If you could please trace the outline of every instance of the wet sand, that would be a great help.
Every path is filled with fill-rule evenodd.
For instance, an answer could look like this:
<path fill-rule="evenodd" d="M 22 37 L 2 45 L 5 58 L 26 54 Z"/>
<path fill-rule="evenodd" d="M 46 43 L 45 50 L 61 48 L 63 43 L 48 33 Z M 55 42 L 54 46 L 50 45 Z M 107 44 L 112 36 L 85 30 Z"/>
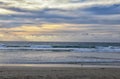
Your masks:
<path fill-rule="evenodd" d="M 108 68 L 104 67 L 106 68 L 100 67 L 102 68 L 98 67 L 36 67 L 28 66 L 30 67 L 26 66 L 28 67 L 24 66 L 0 66 L 0 79 L 120 79 L 120 68 Z"/>

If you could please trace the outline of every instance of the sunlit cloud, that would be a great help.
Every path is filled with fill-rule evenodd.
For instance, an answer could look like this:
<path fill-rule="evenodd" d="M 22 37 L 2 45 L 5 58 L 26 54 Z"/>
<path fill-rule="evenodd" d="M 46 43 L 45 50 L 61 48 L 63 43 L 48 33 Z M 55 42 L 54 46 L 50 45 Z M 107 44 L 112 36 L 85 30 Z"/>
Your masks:
<path fill-rule="evenodd" d="M 17 27 L 5 28 L 0 28 L 0 37 L 2 41 L 2 39 L 5 40 L 6 39 L 7 40 L 5 41 L 10 40 L 8 41 L 13 40 L 11 41 L 15 40 L 21 40 L 34 41 L 34 40 L 38 41 L 47 39 L 48 40 L 48 39 L 52 38 L 51 39 L 53 38 L 51 36 L 47 36 L 47 37 L 46 39 L 46 35 L 45 37 L 44 34 L 48 34 L 49 34 L 50 31 L 51 33 L 56 30 L 60 29 L 64 29 L 62 28 L 63 26 L 62 25 L 52 24 L 45 24 L 43 25 L 38 25 L 34 26 L 36 25 L 32 26 L 33 25 L 29 26 L 21 26 Z M 38 35 L 40 34 L 42 34 L 44 35 Z M 9 39 L 7 39 L 5 38 L 7 38 Z"/>
<path fill-rule="evenodd" d="M 13 14 L 17 14 L 17 12 L 5 9 L 0 8 L 0 15 L 4 15 Z"/>
<path fill-rule="evenodd" d="M 0 28 L 0 36 L 1 40 L 8 41 L 17 41 L 15 40 L 20 41 L 62 41 L 60 40 L 69 41 L 83 41 L 81 40 L 87 41 L 86 38 L 88 39 L 95 40 L 103 41 L 105 39 L 112 38 L 110 37 L 117 38 L 120 36 L 116 31 L 119 31 L 120 30 L 119 25 L 108 25 L 92 24 L 44 24 L 42 25 L 27 25 L 14 27 L 6 28 L 4 27 Z M 117 29 L 109 29 L 114 26 Z M 103 28 L 106 26 L 111 26 L 107 28 Z M 100 35 L 100 39 L 99 37 Z M 103 27 L 100 27 L 101 26 Z M 100 28 L 97 28 L 98 27 Z"/>
<path fill-rule="evenodd" d="M 104 6 L 108 5 L 107 6 L 109 5 L 120 4 L 120 0 L 88 0 L 82 1 L 84 0 L 80 1 L 82 0 L 0 0 L 0 2 L 2 2 L 5 6 L 3 7 L 12 7 L 24 9 L 31 10 L 38 10 L 46 8 L 54 8 L 65 9 L 69 9 L 84 8 L 98 5 L 99 6 Z"/>
<path fill-rule="evenodd" d="M 41 25 L 31 26 L 33 25 L 26 26 L 22 26 L 14 27 L 7 29 L 9 28 L 1 28 L 0 31 L 12 31 L 10 32 L 14 31 L 12 32 L 17 31 L 20 32 L 18 31 L 25 32 L 29 32 L 34 31 L 32 32 L 40 31 L 38 32 L 45 31 L 53 31 L 58 29 L 60 29 L 58 30 L 63 29 L 64 26 L 55 24 L 45 24 Z"/>

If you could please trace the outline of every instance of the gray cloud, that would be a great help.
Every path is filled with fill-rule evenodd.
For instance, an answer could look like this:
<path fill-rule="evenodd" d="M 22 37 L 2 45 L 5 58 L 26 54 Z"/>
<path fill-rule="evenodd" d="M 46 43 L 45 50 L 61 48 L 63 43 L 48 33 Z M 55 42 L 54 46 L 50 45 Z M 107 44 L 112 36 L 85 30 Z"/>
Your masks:
<path fill-rule="evenodd" d="M 26 40 L 30 41 L 32 40 L 36 41 L 43 40 L 43 42 L 45 38 L 45 41 L 103 41 L 120 42 L 120 11 L 119 13 L 120 8 L 120 4 L 119 0 L 103 0 L 105 1 L 97 0 L 86 0 L 82 1 L 78 0 L 53 0 L 46 2 L 45 2 L 42 0 L 31 0 L 31 2 L 27 0 L 20 0 L 22 1 L 14 0 L 0 0 L 0 26 L 0 38 L 4 41 L 7 37 L 4 36 L 9 34 L 10 41 L 11 40 Z M 29 27 L 33 26 L 42 27 L 43 24 L 63 25 L 62 29 L 60 28 L 53 31 L 48 32 L 42 32 L 34 30 L 31 32 L 15 30 L 6 30 L 6 28 L 11 29 L 18 28 L 19 30 L 22 26 Z M 22 36 L 19 34 L 25 34 L 25 37 L 24 35 Z M 17 35 L 15 38 L 14 36 L 17 34 Z M 41 3 L 41 7 L 40 5 Z"/>

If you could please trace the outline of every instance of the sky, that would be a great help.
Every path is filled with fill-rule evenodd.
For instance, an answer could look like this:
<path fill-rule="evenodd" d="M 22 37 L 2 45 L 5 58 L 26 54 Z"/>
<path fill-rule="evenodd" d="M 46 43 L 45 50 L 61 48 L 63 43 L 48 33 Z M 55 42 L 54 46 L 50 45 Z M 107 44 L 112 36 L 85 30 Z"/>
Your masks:
<path fill-rule="evenodd" d="M 51 41 L 56 42 L 54 41 L 74 42 L 120 42 L 120 0 L 0 0 L 0 41 Z"/>

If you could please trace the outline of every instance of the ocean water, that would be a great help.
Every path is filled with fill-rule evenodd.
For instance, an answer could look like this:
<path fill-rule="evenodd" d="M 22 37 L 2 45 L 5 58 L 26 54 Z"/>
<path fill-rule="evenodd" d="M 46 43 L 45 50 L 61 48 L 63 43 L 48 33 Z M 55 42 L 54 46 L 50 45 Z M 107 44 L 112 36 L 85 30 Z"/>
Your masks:
<path fill-rule="evenodd" d="M 0 64 L 115 64 L 119 65 L 120 63 L 120 43 L 108 43 L 90 42 L 0 42 Z"/>

